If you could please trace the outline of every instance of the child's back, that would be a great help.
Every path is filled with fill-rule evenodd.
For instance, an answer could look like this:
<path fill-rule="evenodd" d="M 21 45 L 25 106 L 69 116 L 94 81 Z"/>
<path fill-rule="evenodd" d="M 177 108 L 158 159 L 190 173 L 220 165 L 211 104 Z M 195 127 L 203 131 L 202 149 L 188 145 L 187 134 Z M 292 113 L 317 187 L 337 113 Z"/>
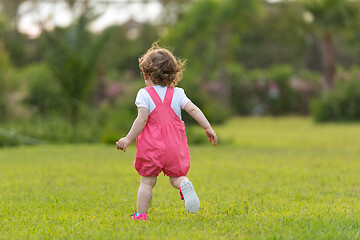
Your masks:
<path fill-rule="evenodd" d="M 174 90 L 173 98 L 171 104 L 171 106 L 174 111 L 180 119 L 182 119 L 181 114 L 181 109 L 184 109 L 185 106 L 190 100 L 186 95 L 183 89 L 181 88 L 175 87 Z M 149 115 L 155 108 L 155 104 L 147 90 L 145 88 L 141 88 L 143 89 L 140 89 L 137 95 L 135 103 L 138 108 L 140 107 L 144 107 L 148 109 L 149 111 Z M 164 100 L 166 92 L 166 91 L 168 87 L 166 86 L 155 85 L 153 87 L 159 96 L 162 102 Z"/>
<path fill-rule="evenodd" d="M 172 107 L 174 92 L 174 88 L 170 87 L 166 87 L 166 92 L 163 101 L 162 101 L 154 87 L 150 86 L 145 88 L 156 107 L 150 112 L 147 123 L 142 131 L 137 138 L 137 153 L 135 163 L 135 167 L 141 176 L 156 176 L 161 172 L 170 177 L 177 177 L 186 176 L 187 173 L 190 167 L 190 156 L 186 136 L 184 123 L 181 120 Z"/>

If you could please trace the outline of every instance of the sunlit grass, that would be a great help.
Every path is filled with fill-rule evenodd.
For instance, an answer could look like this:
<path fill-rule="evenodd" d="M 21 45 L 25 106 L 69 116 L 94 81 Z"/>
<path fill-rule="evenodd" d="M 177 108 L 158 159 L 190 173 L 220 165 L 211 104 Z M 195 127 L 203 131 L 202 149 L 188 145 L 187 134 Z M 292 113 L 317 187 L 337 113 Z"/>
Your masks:
<path fill-rule="evenodd" d="M 192 215 L 187 213 L 177 191 L 171 187 L 166 177 L 159 176 L 149 214 L 150 218 L 147 223 L 129 221 L 129 215 L 134 213 L 139 177 L 133 167 L 135 147 L 131 146 L 125 154 L 116 150 L 115 146 L 95 145 L 48 145 L 32 147 L 0 149 L 0 239 L 192 239 L 356 239 L 360 237 L 360 160 L 360 124 L 342 124 L 316 125 L 310 119 L 292 118 L 264 118 L 233 119 L 227 125 L 215 128 L 220 137 L 220 145 L 214 148 L 210 145 L 191 146 L 192 164 L 189 175 L 201 200 L 200 212 Z"/>

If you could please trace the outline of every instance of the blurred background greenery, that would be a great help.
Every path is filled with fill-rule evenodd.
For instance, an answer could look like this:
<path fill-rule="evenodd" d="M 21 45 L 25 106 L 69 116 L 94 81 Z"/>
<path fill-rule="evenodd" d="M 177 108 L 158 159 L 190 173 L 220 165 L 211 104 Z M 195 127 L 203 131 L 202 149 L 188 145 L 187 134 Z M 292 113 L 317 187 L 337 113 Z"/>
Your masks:
<path fill-rule="evenodd" d="M 24 144 L 79 142 L 101 142 L 113 144 L 117 139 L 127 133 L 137 113 L 134 101 L 137 92 L 144 84 L 138 68 L 137 58 L 142 54 L 156 41 L 162 46 L 170 48 L 176 56 L 187 60 L 187 67 L 179 86 L 185 88 L 188 97 L 201 108 L 213 124 L 221 124 L 233 116 L 280 116 L 284 115 L 311 116 L 317 122 L 336 121 L 360 121 L 360 24 L 360 0 L 295 0 L 291 1 L 239 0 L 82 0 L 1 0 L 0 5 L 0 146 Z M 118 15 L 127 15 L 121 23 L 114 21 L 98 29 L 94 29 L 94 23 L 110 9 Z M 43 8 L 54 8 L 59 5 L 63 6 L 70 23 L 59 25 L 55 20 L 56 11 L 41 15 Z M 189 140 L 200 144 L 199 132 L 190 127 L 188 134 L 193 135 Z M 21 27 L 21 23 L 31 15 L 36 24 L 31 27 Z M 184 113 L 184 120 L 190 125 L 195 122 Z M 155 5 L 158 10 L 153 15 L 150 7 Z M 129 14 L 125 12 L 135 8 L 135 13 Z"/>

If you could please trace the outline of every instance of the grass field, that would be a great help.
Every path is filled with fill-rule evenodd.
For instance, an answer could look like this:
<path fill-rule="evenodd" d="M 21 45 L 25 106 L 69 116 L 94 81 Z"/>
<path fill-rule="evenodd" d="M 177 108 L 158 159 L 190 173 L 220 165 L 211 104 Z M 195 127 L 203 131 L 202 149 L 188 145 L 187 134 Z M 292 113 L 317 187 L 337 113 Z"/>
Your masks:
<path fill-rule="evenodd" d="M 129 215 L 134 212 L 139 178 L 132 165 L 135 153 L 134 145 L 125 153 L 116 150 L 115 146 L 97 145 L 49 145 L 0 149 L 0 239 L 342 239 L 360 239 L 360 124 L 316 125 L 310 119 L 292 118 L 246 118 L 232 120 L 227 125 L 215 128 L 220 137 L 220 144 L 216 148 L 209 145 L 191 146 L 192 165 L 188 176 L 195 186 L 201 202 L 201 207 L 198 213 L 192 215 L 187 213 L 177 191 L 171 187 L 166 177 L 159 176 L 149 214 L 149 222 L 129 222 Z"/>

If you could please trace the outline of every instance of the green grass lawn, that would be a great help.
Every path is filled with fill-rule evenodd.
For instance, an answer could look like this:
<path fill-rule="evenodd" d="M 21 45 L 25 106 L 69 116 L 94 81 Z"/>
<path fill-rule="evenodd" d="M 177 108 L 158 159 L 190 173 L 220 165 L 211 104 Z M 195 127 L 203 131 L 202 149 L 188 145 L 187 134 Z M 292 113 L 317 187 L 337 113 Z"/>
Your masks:
<path fill-rule="evenodd" d="M 315 125 L 310 119 L 292 118 L 247 118 L 231 120 L 226 126 L 214 127 L 220 137 L 220 144 L 216 148 L 209 145 L 191 146 L 192 165 L 188 176 L 195 186 L 202 205 L 198 213 L 189 215 L 184 207 L 177 190 L 171 187 L 167 177 L 159 176 L 149 213 L 149 222 L 129 222 L 129 215 L 134 213 L 139 177 L 133 167 L 135 152 L 134 144 L 124 153 L 117 151 L 115 145 L 49 145 L 0 149 L 0 239 L 342 239 L 360 239 L 360 124 L 337 124 Z"/>

